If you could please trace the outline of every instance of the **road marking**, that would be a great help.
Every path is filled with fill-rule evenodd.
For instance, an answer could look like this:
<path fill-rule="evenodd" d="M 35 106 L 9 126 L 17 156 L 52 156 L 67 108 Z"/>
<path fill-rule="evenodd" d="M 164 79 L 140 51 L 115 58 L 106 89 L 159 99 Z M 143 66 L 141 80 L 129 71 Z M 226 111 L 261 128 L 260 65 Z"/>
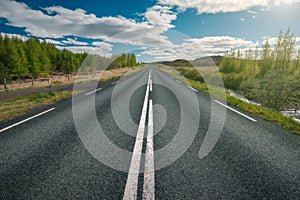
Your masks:
<path fill-rule="evenodd" d="M 53 108 L 49 109 L 33 116 L 23 120 L 7 127 L 0 130 L 0 133 L 5 131 L 16 126 L 28 121 L 42 115 L 47 113 L 55 109 L 56 108 Z"/>
<path fill-rule="evenodd" d="M 188 85 L 187 86 L 188 88 L 196 92 L 197 92 L 199 91 L 194 88 Z"/>
<path fill-rule="evenodd" d="M 147 142 L 146 148 L 145 163 L 144 179 L 143 188 L 143 199 L 147 200 L 151 200 L 155 199 L 155 179 L 154 172 L 155 174 L 154 167 L 154 157 L 153 138 L 153 106 L 151 98 L 149 102 L 148 122 Z"/>
<path fill-rule="evenodd" d="M 214 100 L 215 102 L 225 107 L 234 112 L 235 112 L 240 115 L 254 122 L 258 121 L 254 119 L 236 110 L 220 102 L 216 100 Z"/>
<path fill-rule="evenodd" d="M 181 81 L 177 80 L 175 80 L 179 83 L 181 83 Z"/>
<path fill-rule="evenodd" d="M 152 92 L 152 77 L 151 77 L 150 81 L 149 85 L 150 83 L 150 92 Z"/>
<path fill-rule="evenodd" d="M 135 199 L 137 198 L 137 192 L 138 180 L 140 168 L 140 164 L 142 152 L 143 140 L 145 130 L 146 116 L 148 107 L 149 93 L 149 85 L 150 80 L 151 70 L 150 71 L 147 86 L 146 92 L 143 105 L 142 114 L 140 120 L 137 134 L 133 152 L 132 156 L 128 175 L 123 198 L 124 200 Z"/>
<path fill-rule="evenodd" d="M 99 88 L 95 90 L 85 94 L 85 96 L 87 96 L 91 94 L 95 93 L 103 88 Z"/>
<path fill-rule="evenodd" d="M 114 82 L 113 81 L 112 85 L 118 83 L 118 81 Z"/>

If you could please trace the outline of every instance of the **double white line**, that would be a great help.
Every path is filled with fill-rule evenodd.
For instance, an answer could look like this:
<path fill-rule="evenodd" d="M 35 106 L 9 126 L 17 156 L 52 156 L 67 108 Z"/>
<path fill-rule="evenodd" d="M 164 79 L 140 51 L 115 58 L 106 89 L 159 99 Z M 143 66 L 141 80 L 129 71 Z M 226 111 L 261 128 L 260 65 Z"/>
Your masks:
<path fill-rule="evenodd" d="M 146 116 L 148 108 L 148 102 L 149 104 L 148 119 L 147 142 L 146 150 L 144 174 L 143 195 L 143 199 L 155 199 L 154 188 L 154 163 L 153 140 L 153 109 L 152 100 L 149 101 L 149 92 L 152 91 L 152 85 L 151 70 L 150 70 L 144 102 L 143 106 L 142 113 L 140 120 L 137 134 L 130 166 L 123 198 L 125 200 L 137 199 L 138 185 L 138 180 L 140 169 L 142 150 L 144 133 L 145 131 Z"/>

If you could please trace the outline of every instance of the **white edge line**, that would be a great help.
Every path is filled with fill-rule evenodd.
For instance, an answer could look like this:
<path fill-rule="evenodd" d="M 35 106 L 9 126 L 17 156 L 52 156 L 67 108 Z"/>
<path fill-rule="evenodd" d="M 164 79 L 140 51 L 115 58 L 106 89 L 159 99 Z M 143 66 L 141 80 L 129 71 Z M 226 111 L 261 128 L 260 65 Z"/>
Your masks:
<path fill-rule="evenodd" d="M 148 107 L 149 93 L 149 86 L 150 76 L 151 70 L 148 77 L 148 82 L 145 96 L 143 106 L 142 113 L 139 124 L 138 130 L 134 147 L 131 160 L 130 166 L 127 179 L 124 193 L 123 200 L 133 199 L 137 199 L 138 180 L 140 168 L 143 143 L 143 140 L 145 129 L 146 116 Z"/>
<path fill-rule="evenodd" d="M 225 107 L 234 112 L 235 112 L 240 115 L 254 122 L 258 121 L 254 119 L 236 110 L 220 102 L 216 100 L 214 100 L 215 102 Z"/>
<path fill-rule="evenodd" d="M 87 96 L 96 92 L 102 89 L 103 88 L 99 88 L 95 90 L 85 94 L 85 96 Z"/>
<path fill-rule="evenodd" d="M 199 91 L 194 88 L 188 85 L 187 86 L 187 87 L 195 92 L 197 92 Z"/>
<path fill-rule="evenodd" d="M 56 108 L 53 108 L 49 109 L 40 113 L 30 117 L 14 124 L 0 130 L 0 133 L 5 131 L 16 126 L 28 121 L 32 119 L 47 113 L 55 109 Z"/>
<path fill-rule="evenodd" d="M 154 200 L 155 198 L 155 184 L 154 157 L 153 138 L 153 106 L 151 98 L 149 101 L 148 124 L 147 141 L 146 149 L 145 162 L 144 180 L 143 187 L 143 199 L 146 200 Z"/>
<path fill-rule="evenodd" d="M 179 83 L 181 83 L 181 81 L 177 80 L 175 80 Z"/>
<path fill-rule="evenodd" d="M 118 83 L 118 81 L 114 82 L 113 81 L 112 85 Z"/>

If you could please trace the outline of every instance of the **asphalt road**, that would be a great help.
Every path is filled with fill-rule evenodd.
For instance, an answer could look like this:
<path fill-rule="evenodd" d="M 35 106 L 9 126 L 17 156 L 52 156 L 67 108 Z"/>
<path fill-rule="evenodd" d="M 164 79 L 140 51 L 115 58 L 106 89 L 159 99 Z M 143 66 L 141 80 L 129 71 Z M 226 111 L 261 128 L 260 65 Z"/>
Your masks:
<path fill-rule="evenodd" d="M 300 193 L 300 137 L 276 125 L 233 107 L 232 108 L 256 120 L 252 121 L 236 112 L 228 109 L 216 102 L 207 94 L 193 89 L 151 66 L 137 74 L 122 79 L 117 82 L 102 83 L 94 87 L 81 85 L 77 87 L 87 87 L 89 92 L 61 102 L 46 108 L 42 108 L 5 124 L 0 124 L 0 130 L 51 108 L 55 109 L 1 132 L 0 137 L 0 199 L 123 199 L 127 186 L 137 184 L 137 191 L 128 191 L 139 199 L 147 198 L 146 191 L 157 199 L 299 199 Z M 147 117 L 151 111 L 147 107 L 144 138 L 141 140 L 142 148 L 140 153 L 132 154 L 138 141 L 135 136 L 140 128 L 141 117 L 147 93 L 153 102 L 153 134 L 154 160 L 147 161 L 148 149 L 147 135 L 151 120 Z M 226 113 L 220 137 L 211 152 L 204 158 L 199 159 L 199 152 L 210 125 L 216 123 L 211 121 L 212 116 L 221 116 Z M 141 159 L 136 183 L 129 179 L 129 170 L 134 166 L 133 155 Z M 149 185 L 145 187 L 146 169 L 154 161 L 154 170 L 149 172 L 154 176 L 154 180 L 148 179 Z M 149 184 L 154 190 L 154 195 L 151 194 Z M 152 73 L 149 79 L 150 68 Z"/>

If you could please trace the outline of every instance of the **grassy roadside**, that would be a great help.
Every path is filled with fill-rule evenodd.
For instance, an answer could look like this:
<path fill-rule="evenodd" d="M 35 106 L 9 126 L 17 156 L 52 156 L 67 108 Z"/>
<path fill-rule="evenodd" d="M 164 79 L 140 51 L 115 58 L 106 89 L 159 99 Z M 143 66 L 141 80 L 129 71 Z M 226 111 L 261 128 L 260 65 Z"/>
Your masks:
<path fill-rule="evenodd" d="M 50 91 L 50 92 L 24 96 L 16 97 L 0 100 L 0 123 L 6 122 L 10 120 L 23 115 L 27 113 L 36 108 L 38 108 L 46 105 L 50 105 L 54 103 L 58 102 L 64 99 L 71 97 L 74 93 L 73 91 L 60 91 L 58 92 L 54 91 Z M 71 85 L 75 83 L 70 83 L 56 82 L 47 87 L 60 86 L 62 86 Z M 121 76 L 115 76 L 108 78 L 100 79 L 100 81 L 104 81 L 117 80 L 121 78 Z M 12 91 L 16 91 L 20 89 L 15 89 L 13 90 L 9 90 Z M 43 87 L 33 87 L 37 89 Z M 82 91 L 77 91 L 76 93 L 80 93 Z M 92 81 L 98 80 L 96 79 L 94 80 L 89 80 Z"/>
<path fill-rule="evenodd" d="M 6 122 L 10 120 L 23 115 L 27 113 L 36 108 L 38 108 L 46 105 L 50 105 L 63 99 L 71 97 L 75 93 L 71 91 L 58 91 L 60 92 L 53 91 L 48 92 L 36 94 L 16 97 L 5 99 L 0 100 L 0 123 Z M 102 78 L 100 79 L 96 78 L 89 80 L 83 80 L 79 82 L 100 81 L 104 81 L 119 80 L 123 76 L 111 76 L 113 77 Z M 72 85 L 75 83 L 65 83 L 61 81 L 53 81 L 49 86 L 45 86 L 48 88 L 62 86 Z M 139 68 L 131 71 L 125 75 L 127 76 L 135 74 L 144 69 L 144 66 Z M 29 89 L 35 89 L 44 88 L 44 87 L 33 86 Z M 11 89 L 8 91 L 17 91 L 23 89 Z M 76 94 L 81 92 L 83 91 L 77 91 Z M 5 92 L 4 90 L 0 92 Z"/>
<path fill-rule="evenodd" d="M 51 91 L 47 93 L 42 93 L 33 95 L 17 97 L 8 99 L 0 100 L 0 122 L 2 123 L 10 120 L 19 116 L 23 115 L 36 108 L 52 104 L 61 100 L 72 96 L 73 92 L 69 91 L 63 91 L 57 92 Z"/>
<path fill-rule="evenodd" d="M 245 102 L 239 99 L 234 97 L 227 94 L 226 93 L 226 97 L 227 103 L 247 112 L 252 113 L 266 120 L 272 121 L 276 123 L 286 129 L 290 130 L 296 134 L 300 135 L 300 123 L 297 122 L 292 119 L 292 117 L 287 117 L 282 114 L 276 110 L 251 104 Z M 186 79 L 192 86 L 201 90 L 207 93 L 209 93 L 208 89 L 206 85 L 206 84 L 195 81 L 190 79 Z M 218 95 L 217 89 L 215 89 L 212 95 L 218 98 L 218 96 L 222 96 L 223 95 Z"/>
<path fill-rule="evenodd" d="M 68 91 L 64 90 L 65 91 L 51 91 L 49 92 L 30 95 L 16 97 L 0 100 L 0 123 L 6 122 L 10 120 L 23 115 L 27 113 L 36 108 L 38 108 L 46 105 L 50 105 L 57 102 L 70 97 L 75 93 L 72 91 Z M 75 83 L 70 83 L 56 82 L 46 87 L 64 86 L 71 85 Z M 117 80 L 121 78 L 121 76 L 114 76 L 112 77 L 100 79 L 100 81 L 104 81 Z M 35 89 L 42 88 L 44 87 L 34 87 Z M 94 79 L 96 80 L 88 80 L 91 81 L 96 81 L 99 79 Z M 76 93 L 79 93 L 83 91 L 77 91 Z M 18 89 L 14 89 L 14 91 L 20 90 Z M 85 81 L 83 82 L 87 82 L 89 81 Z"/>

